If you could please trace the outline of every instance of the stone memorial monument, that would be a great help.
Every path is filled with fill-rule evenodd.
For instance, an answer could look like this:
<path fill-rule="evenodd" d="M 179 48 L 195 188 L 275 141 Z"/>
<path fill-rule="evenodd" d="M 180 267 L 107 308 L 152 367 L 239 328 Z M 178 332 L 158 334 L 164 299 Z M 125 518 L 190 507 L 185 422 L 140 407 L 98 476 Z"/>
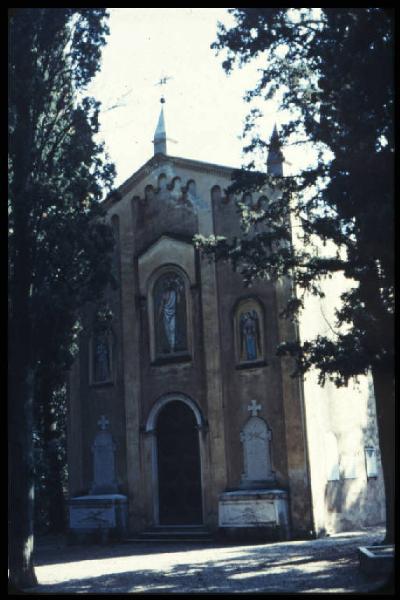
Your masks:
<path fill-rule="evenodd" d="M 115 445 L 111 433 L 108 429 L 109 422 L 103 414 L 98 421 L 99 430 L 96 435 L 92 448 L 93 456 L 93 481 L 89 495 L 71 498 L 69 502 L 69 528 L 71 536 L 81 541 L 87 540 L 92 541 L 96 536 L 102 541 L 124 537 L 127 526 L 127 496 L 118 493 L 118 486 L 115 469 Z"/>
<path fill-rule="evenodd" d="M 253 399 L 247 409 L 252 413 L 241 433 L 241 441 L 243 445 L 244 470 L 239 490 L 227 491 L 220 495 L 219 502 L 219 525 L 229 537 L 248 537 L 257 533 L 257 538 L 270 539 L 290 539 L 287 491 L 274 489 L 276 480 L 272 469 L 271 450 L 271 444 L 272 434 L 266 422 L 256 415 L 262 407 Z"/>
<path fill-rule="evenodd" d="M 93 456 L 94 474 L 94 478 L 90 493 L 93 494 L 111 494 L 119 492 L 115 474 L 115 445 L 108 427 L 109 423 L 103 414 L 98 423 L 100 430 L 96 435 L 92 448 Z"/>
<path fill-rule="evenodd" d="M 271 431 L 264 420 L 257 416 L 257 412 L 261 409 L 260 405 L 256 405 L 254 399 L 248 409 L 252 415 L 243 428 L 240 439 L 243 445 L 244 467 L 244 472 L 242 476 L 242 482 L 240 487 L 245 489 L 265 487 L 276 480 L 272 471 L 271 462 L 270 446 L 271 440 Z"/>

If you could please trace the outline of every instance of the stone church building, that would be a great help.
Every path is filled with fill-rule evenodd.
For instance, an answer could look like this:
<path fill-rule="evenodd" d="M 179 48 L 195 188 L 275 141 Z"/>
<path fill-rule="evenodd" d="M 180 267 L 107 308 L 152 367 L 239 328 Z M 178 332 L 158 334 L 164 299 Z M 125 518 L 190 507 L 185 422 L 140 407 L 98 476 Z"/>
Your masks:
<path fill-rule="evenodd" d="M 79 352 L 69 380 L 68 449 L 71 530 L 117 527 L 116 506 L 121 508 L 120 524 L 126 535 L 136 535 L 155 527 L 202 526 L 212 532 L 258 534 L 267 539 L 290 539 L 376 524 L 384 522 L 384 496 L 372 387 L 368 379 L 346 390 L 318 386 L 315 374 L 304 380 L 291 378 L 293 364 L 275 355 L 279 342 L 326 327 L 317 299 L 312 301 L 299 328 L 278 316 L 290 292 L 290 281 L 260 282 L 247 289 L 230 265 L 203 260 L 191 242 L 195 234 L 230 236 L 241 233 L 234 199 L 226 194 L 233 168 L 167 155 L 163 106 L 154 138 L 154 155 L 104 202 L 116 239 L 114 270 L 119 288 L 107 292 L 103 311 L 96 305 L 85 308 Z M 270 173 L 283 174 L 283 157 L 275 129 L 266 166 Z M 328 298 L 335 298 L 334 285 Z M 113 316 L 104 319 L 104 310 Z"/>

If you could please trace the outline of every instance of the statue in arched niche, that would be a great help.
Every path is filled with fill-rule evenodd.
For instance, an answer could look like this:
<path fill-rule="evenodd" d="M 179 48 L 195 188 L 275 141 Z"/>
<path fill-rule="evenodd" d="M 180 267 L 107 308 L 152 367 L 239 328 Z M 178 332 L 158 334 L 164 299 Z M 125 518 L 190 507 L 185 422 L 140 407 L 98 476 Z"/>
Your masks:
<path fill-rule="evenodd" d="M 175 272 L 168 272 L 160 277 L 157 281 L 154 288 L 154 297 L 156 333 L 156 354 L 168 354 L 186 351 L 187 347 L 186 314 L 186 307 L 185 286 L 182 276 Z"/>
<path fill-rule="evenodd" d="M 240 334 L 240 359 L 244 361 L 250 361 L 257 360 L 261 355 L 260 324 L 258 315 L 256 310 L 253 307 L 252 309 L 244 311 L 240 314 L 239 324 Z"/>
<path fill-rule="evenodd" d="M 99 331 L 95 333 L 93 341 L 93 378 L 95 382 L 101 382 L 111 380 L 111 368 L 109 336 L 108 331 Z"/>

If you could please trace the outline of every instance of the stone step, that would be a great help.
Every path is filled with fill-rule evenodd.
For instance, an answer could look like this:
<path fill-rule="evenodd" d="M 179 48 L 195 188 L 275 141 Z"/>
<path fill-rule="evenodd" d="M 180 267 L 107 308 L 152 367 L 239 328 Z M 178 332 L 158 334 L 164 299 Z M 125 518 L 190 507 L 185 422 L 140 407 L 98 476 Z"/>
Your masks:
<path fill-rule="evenodd" d="M 125 542 L 139 542 L 162 543 L 166 542 L 170 543 L 191 542 L 205 542 L 209 543 L 214 542 L 209 530 L 202 526 L 160 526 L 151 528 L 142 532 L 137 535 L 126 539 Z"/>
<path fill-rule="evenodd" d="M 212 543 L 215 541 L 211 538 L 194 538 L 196 539 L 188 538 L 176 538 L 172 537 L 170 538 L 144 538 L 139 537 L 135 538 L 123 539 L 123 543 L 146 543 L 151 544 L 156 543 L 161 544 L 168 543 L 166 544 L 173 543 L 179 544 L 186 543 L 194 543 L 199 544 L 208 543 Z"/>

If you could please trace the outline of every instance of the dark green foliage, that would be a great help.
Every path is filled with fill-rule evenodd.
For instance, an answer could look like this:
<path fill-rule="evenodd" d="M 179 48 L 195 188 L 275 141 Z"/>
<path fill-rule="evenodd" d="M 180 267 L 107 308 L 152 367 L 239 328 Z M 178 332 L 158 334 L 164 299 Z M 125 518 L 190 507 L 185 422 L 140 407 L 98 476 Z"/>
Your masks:
<path fill-rule="evenodd" d="M 35 497 L 34 532 L 40 534 L 64 532 L 67 525 L 67 507 L 65 501 L 67 490 L 66 424 L 67 408 L 65 385 L 51 392 L 49 398 L 43 398 L 43 387 L 39 396 L 41 402 L 36 402 L 35 411 L 34 446 L 35 468 Z"/>
<path fill-rule="evenodd" d="M 9 297 L 10 358 L 9 362 L 10 516 L 10 577 L 15 585 L 33 585 L 35 580 L 31 558 L 32 547 L 33 475 L 35 466 L 37 490 L 46 491 L 49 506 L 46 519 L 54 520 L 54 508 L 62 512 L 65 458 L 64 437 L 65 392 L 64 387 L 67 372 L 72 362 L 79 332 L 78 311 L 85 302 L 99 299 L 105 287 L 114 283 L 111 273 L 112 229 L 105 222 L 99 202 L 112 185 L 115 167 L 107 161 L 102 144 L 97 142 L 99 104 L 92 98 L 84 98 L 84 88 L 99 69 L 101 51 L 108 33 L 106 9 L 100 8 L 14 9 L 9 21 Z M 33 431 L 36 435 L 35 453 L 41 460 L 34 464 Z"/>

